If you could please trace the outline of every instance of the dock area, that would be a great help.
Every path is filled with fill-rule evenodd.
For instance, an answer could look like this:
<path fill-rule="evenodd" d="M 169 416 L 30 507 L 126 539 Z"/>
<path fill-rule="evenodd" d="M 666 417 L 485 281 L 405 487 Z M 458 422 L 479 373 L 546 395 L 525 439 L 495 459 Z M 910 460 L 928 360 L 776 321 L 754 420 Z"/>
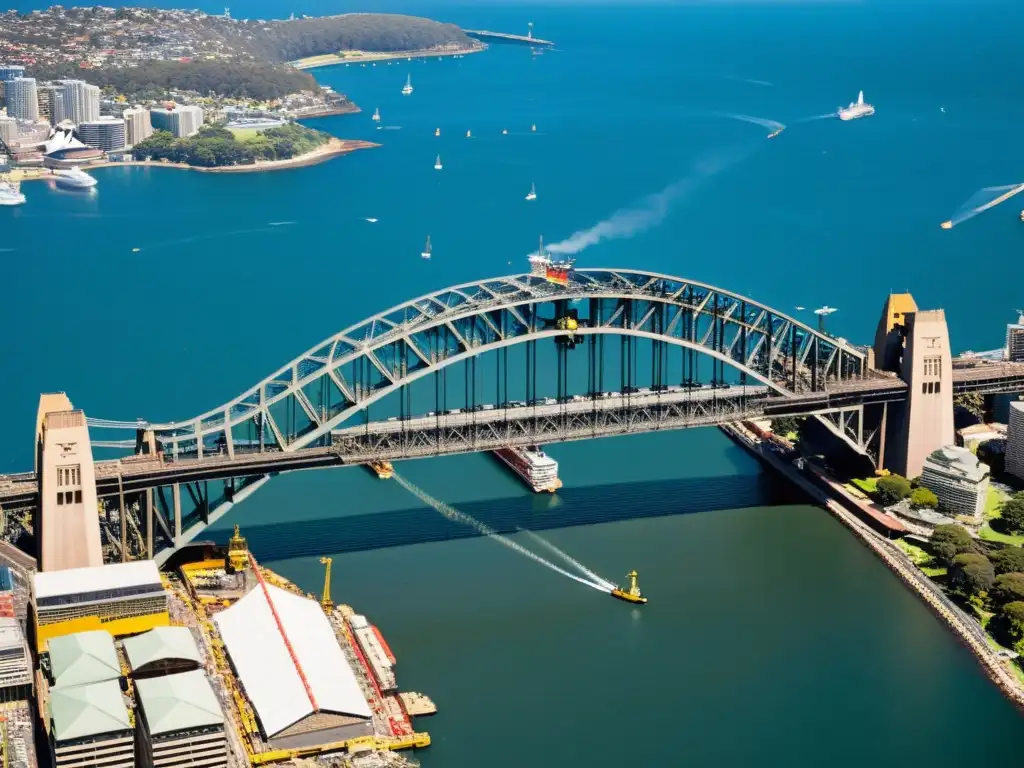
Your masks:
<path fill-rule="evenodd" d="M 434 702 L 430 698 L 423 694 L 416 692 L 402 692 L 397 695 L 407 715 L 411 717 L 424 716 L 432 715 L 437 713 L 437 708 Z"/>
<path fill-rule="evenodd" d="M 505 42 L 519 43 L 537 47 L 550 47 L 556 45 L 553 41 L 537 38 L 530 35 L 519 35 L 508 33 L 497 32 L 486 30 L 478 30 L 462 29 L 467 36 L 486 41 Z"/>

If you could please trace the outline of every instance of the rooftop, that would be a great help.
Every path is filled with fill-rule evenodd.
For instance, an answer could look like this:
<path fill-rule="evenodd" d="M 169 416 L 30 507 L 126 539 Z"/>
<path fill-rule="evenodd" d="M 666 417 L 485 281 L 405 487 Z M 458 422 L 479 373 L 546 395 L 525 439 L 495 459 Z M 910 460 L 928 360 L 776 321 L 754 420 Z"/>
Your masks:
<path fill-rule="evenodd" d="M 981 482 L 988 474 L 988 467 L 980 463 L 976 456 L 969 449 L 956 446 L 947 446 L 933 451 L 925 461 L 925 469 L 930 469 L 946 474 L 957 474 L 973 482 Z"/>
<path fill-rule="evenodd" d="M 52 638 L 48 642 L 51 671 L 56 687 L 63 688 L 120 679 L 121 671 L 116 652 L 113 638 L 106 630 L 95 630 Z"/>
<path fill-rule="evenodd" d="M 0 650 L 6 650 L 14 648 L 24 647 L 25 639 L 18 620 L 10 617 L 0 617 Z"/>
<path fill-rule="evenodd" d="M 75 594 L 98 592 L 136 586 L 161 585 L 159 573 L 155 562 L 151 560 L 145 560 L 125 563 L 114 563 L 105 565 L 35 573 L 33 577 L 33 592 L 36 599 Z"/>
<path fill-rule="evenodd" d="M 53 735 L 55 740 L 64 741 L 87 738 L 122 731 L 130 731 L 132 727 L 119 684 L 113 680 L 87 685 L 50 689 L 49 711 L 53 724 Z"/>
<path fill-rule="evenodd" d="M 358 682 L 339 644 L 333 628 L 318 603 L 271 585 L 266 585 L 266 595 L 262 588 L 255 588 L 229 608 L 217 614 L 214 620 L 245 690 L 252 701 L 266 735 L 271 737 L 317 711 L 370 719 L 372 713 Z M 267 599 L 268 594 L 301 670 L 297 669 Z M 308 695 L 302 677 L 308 682 L 312 696 Z"/>
<path fill-rule="evenodd" d="M 123 646 L 133 672 L 150 663 L 165 660 L 189 660 L 201 665 L 202 661 L 194 638 L 188 627 L 178 626 L 159 627 L 139 635 L 123 640 Z"/>
<path fill-rule="evenodd" d="M 222 725 L 224 721 L 224 715 L 210 683 L 202 671 L 196 670 L 179 674 L 140 680 L 136 684 L 140 705 L 145 713 L 149 734 L 155 735 L 197 728 Z"/>

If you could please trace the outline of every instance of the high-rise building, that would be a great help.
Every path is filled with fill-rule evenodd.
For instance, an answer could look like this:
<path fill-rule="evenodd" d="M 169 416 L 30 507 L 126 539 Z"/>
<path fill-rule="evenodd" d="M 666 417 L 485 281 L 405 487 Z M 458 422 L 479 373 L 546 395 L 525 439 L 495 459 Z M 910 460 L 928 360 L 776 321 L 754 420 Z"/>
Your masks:
<path fill-rule="evenodd" d="M 1005 471 L 1009 474 L 1024 481 L 1024 401 L 1016 400 L 1010 402 L 1008 423 L 1007 442 L 1005 457 Z"/>
<path fill-rule="evenodd" d="M 984 512 L 989 484 L 989 468 L 980 462 L 974 454 L 968 449 L 950 445 L 933 451 L 924 462 L 920 485 L 933 491 L 938 498 L 940 509 L 954 515 L 964 515 L 980 519 Z"/>
<path fill-rule="evenodd" d="M 36 121 L 39 114 L 37 96 L 37 84 L 34 78 L 17 77 L 4 82 L 6 103 L 9 115 L 20 120 Z"/>
<path fill-rule="evenodd" d="M 9 145 L 17 139 L 18 133 L 17 121 L 12 117 L 4 116 L 0 116 L 0 139 L 5 145 Z"/>
<path fill-rule="evenodd" d="M 5 65 L 0 65 L 0 81 L 5 82 L 17 78 L 24 77 L 25 66 L 17 65 Z"/>
<path fill-rule="evenodd" d="M 126 128 L 124 119 L 109 116 L 105 116 L 93 121 L 78 123 L 78 134 L 81 141 L 87 145 L 109 152 L 123 149 L 126 145 Z"/>
<path fill-rule="evenodd" d="M 126 146 L 134 146 L 152 135 L 153 131 L 149 110 L 139 107 L 126 109 L 122 115 L 125 127 L 125 138 Z"/>
<path fill-rule="evenodd" d="M 164 108 L 155 108 L 151 110 L 151 120 L 153 128 L 170 132 L 177 138 L 189 137 L 197 133 L 204 122 L 203 110 L 197 106 L 189 106 L 177 105 L 170 109 Z"/>
<path fill-rule="evenodd" d="M 57 84 L 49 84 L 37 86 L 37 96 L 40 118 L 45 119 L 54 126 L 68 118 L 64 105 L 64 86 Z"/>
<path fill-rule="evenodd" d="M 1011 362 L 1024 362 L 1024 313 L 1018 317 L 1018 323 L 1007 325 L 1006 350 L 1006 359 Z"/>
<path fill-rule="evenodd" d="M 62 80 L 61 84 L 63 91 L 63 95 L 65 118 L 76 124 L 98 120 L 100 116 L 100 88 L 80 80 Z"/>

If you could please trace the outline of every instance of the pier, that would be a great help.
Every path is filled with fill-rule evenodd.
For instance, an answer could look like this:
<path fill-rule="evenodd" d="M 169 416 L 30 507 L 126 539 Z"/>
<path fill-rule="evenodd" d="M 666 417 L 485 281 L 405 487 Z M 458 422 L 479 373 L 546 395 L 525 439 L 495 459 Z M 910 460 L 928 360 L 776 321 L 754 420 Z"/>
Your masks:
<path fill-rule="evenodd" d="M 532 36 L 532 31 L 525 36 L 508 33 L 497 32 L 485 30 L 477 30 L 463 29 L 462 31 L 468 36 L 485 41 L 517 43 L 538 47 L 554 46 L 555 42 L 538 38 Z"/>

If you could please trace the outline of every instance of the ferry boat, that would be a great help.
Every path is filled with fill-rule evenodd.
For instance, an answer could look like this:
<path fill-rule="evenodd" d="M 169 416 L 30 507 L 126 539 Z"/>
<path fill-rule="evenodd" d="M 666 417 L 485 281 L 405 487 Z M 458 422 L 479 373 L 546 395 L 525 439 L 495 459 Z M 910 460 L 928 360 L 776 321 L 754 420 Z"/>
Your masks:
<path fill-rule="evenodd" d="M 531 183 L 531 188 L 529 192 L 525 197 L 525 200 L 530 201 L 537 199 L 535 188 L 535 184 Z"/>
<path fill-rule="evenodd" d="M 74 167 L 66 170 L 59 169 L 54 171 L 54 175 L 57 185 L 62 187 L 76 189 L 86 189 L 94 187 L 97 183 L 96 179 L 84 172 L 78 167 Z"/>
<path fill-rule="evenodd" d="M 430 237 L 428 234 L 426 241 L 425 250 L 421 253 L 421 257 L 425 260 L 430 260 L 432 253 L 432 249 Z"/>
<path fill-rule="evenodd" d="M 404 95 L 409 95 L 413 93 L 413 87 L 411 83 L 411 75 L 412 74 L 408 75 L 406 84 L 403 87 L 401 93 Z"/>
<path fill-rule="evenodd" d="M 782 127 L 770 133 L 767 137 L 768 139 L 772 139 L 776 137 L 782 133 L 785 128 L 786 127 Z"/>
<path fill-rule="evenodd" d="M 636 604 L 645 604 L 649 601 L 644 597 L 639 589 L 637 581 L 638 573 L 634 570 L 627 574 L 627 578 L 631 581 L 628 589 L 624 590 L 618 587 L 614 588 L 610 594 L 617 599 Z"/>
<path fill-rule="evenodd" d="M 434 167 L 435 170 L 442 170 L 443 167 L 441 161 L 440 156 L 438 155 L 435 162 Z"/>
<path fill-rule="evenodd" d="M 381 121 L 381 117 L 380 113 L 379 108 L 376 108 L 375 111 L 372 116 L 372 120 L 379 123 Z"/>
<path fill-rule="evenodd" d="M 381 479 L 389 479 L 393 477 L 394 473 L 394 468 L 390 461 L 378 461 L 376 462 L 370 462 L 367 466 Z"/>
<path fill-rule="evenodd" d="M 537 128 L 535 123 L 531 126 L 531 130 L 532 132 L 536 132 Z"/>
<path fill-rule="evenodd" d="M 508 131 L 507 129 L 503 129 L 502 131 L 502 135 L 508 135 Z"/>
<path fill-rule="evenodd" d="M 441 134 L 440 128 L 439 127 L 435 129 L 435 134 L 434 132 L 435 137 L 439 137 Z"/>
<path fill-rule="evenodd" d="M 516 474 L 536 493 L 545 492 L 553 493 L 563 485 L 558 477 L 558 463 L 542 451 L 538 445 L 528 447 L 513 447 L 503 448 L 493 451 L 494 455 L 504 463 Z"/>
<path fill-rule="evenodd" d="M 472 138 L 471 130 L 467 130 L 466 134 L 466 138 Z"/>
<path fill-rule="evenodd" d="M 0 205 L 5 206 L 13 206 L 25 203 L 26 199 L 25 195 L 20 192 L 20 185 L 16 182 L 0 182 Z"/>
<path fill-rule="evenodd" d="M 528 257 L 531 268 L 531 275 L 543 278 L 548 281 L 560 285 L 568 285 L 574 270 L 574 259 L 568 259 L 557 261 L 552 260 L 544 250 L 543 241 L 541 236 L 538 251 Z"/>
<path fill-rule="evenodd" d="M 876 112 L 873 105 L 865 103 L 863 91 L 859 91 L 857 102 L 850 103 L 848 107 L 838 107 L 837 114 L 840 120 L 847 121 L 872 115 Z"/>

